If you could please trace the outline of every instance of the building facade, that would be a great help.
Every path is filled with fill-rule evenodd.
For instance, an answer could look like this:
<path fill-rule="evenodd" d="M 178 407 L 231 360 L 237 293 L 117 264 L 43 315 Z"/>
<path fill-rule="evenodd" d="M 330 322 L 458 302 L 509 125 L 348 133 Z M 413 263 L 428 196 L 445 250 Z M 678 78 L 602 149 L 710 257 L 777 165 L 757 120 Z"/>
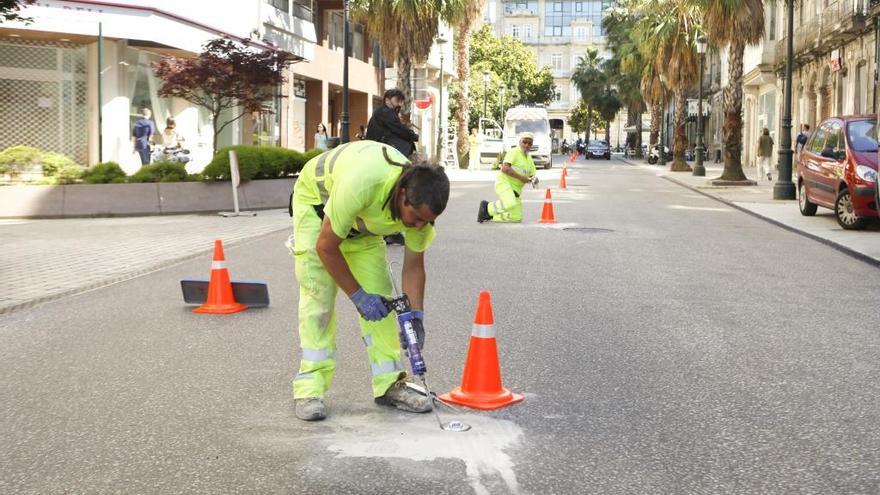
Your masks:
<path fill-rule="evenodd" d="M 39 0 L 20 12 L 34 21 L 1 24 L 0 29 L 0 148 L 24 145 L 68 155 L 81 165 L 116 160 L 129 174 L 140 168 L 140 161 L 132 151 L 131 128 L 144 106 L 150 108 L 160 133 L 168 117 L 174 117 L 193 159 L 186 167 L 192 172 L 200 171 L 213 157 L 213 127 L 208 111 L 180 99 L 158 97 L 160 84 L 149 64 L 165 56 L 194 57 L 208 40 L 224 37 L 238 40 L 258 48 L 289 51 L 296 61 L 287 68 L 286 82 L 269 105 L 273 111 L 246 115 L 223 129 L 217 145 L 254 144 L 306 150 L 313 147 L 317 123 L 324 123 L 332 136 L 339 136 L 342 107 L 343 23 L 342 0 L 243 0 L 235 3 L 234 10 L 218 8 L 211 0 L 123 0 L 106 1 Z M 375 41 L 361 24 L 352 21 L 349 71 L 351 139 L 366 124 L 385 87 L 385 63 Z"/>
<path fill-rule="evenodd" d="M 553 100 L 547 106 L 553 132 L 553 137 L 558 140 L 577 138 L 568 123 L 570 113 L 578 104 L 580 95 L 571 77 L 578 63 L 588 48 L 594 48 L 606 58 L 611 57 L 605 48 L 606 40 L 602 24 L 603 12 L 614 3 L 609 0 L 530 0 L 524 1 L 488 0 L 484 20 L 492 26 L 495 35 L 511 36 L 521 41 L 532 50 L 538 67 L 550 66 L 553 74 L 555 88 Z M 623 144 L 626 135 L 621 126 L 626 124 L 615 120 L 610 127 L 611 146 L 616 146 L 618 140 Z M 598 137 L 604 140 L 604 133 Z"/>
<path fill-rule="evenodd" d="M 874 76 L 876 66 L 876 20 L 880 11 L 865 0 L 806 0 L 795 3 L 794 14 L 792 91 L 792 142 L 804 123 L 813 129 L 826 118 L 837 115 L 876 113 Z M 765 36 L 759 45 L 746 48 L 744 60 L 743 141 L 743 166 L 756 168 L 756 151 L 758 138 L 765 127 L 769 130 L 778 150 L 782 139 L 787 41 L 787 6 L 785 2 L 765 2 Z"/>

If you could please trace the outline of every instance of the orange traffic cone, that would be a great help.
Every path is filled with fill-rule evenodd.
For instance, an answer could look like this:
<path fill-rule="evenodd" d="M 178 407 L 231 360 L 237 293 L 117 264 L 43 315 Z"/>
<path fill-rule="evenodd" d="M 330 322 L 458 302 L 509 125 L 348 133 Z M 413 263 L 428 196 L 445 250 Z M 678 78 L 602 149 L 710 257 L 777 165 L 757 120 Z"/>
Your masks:
<path fill-rule="evenodd" d="M 489 291 L 482 291 L 479 296 L 479 301 L 475 317 L 468 353 L 460 386 L 441 396 L 443 401 L 482 410 L 492 410 L 523 401 L 524 396 L 509 392 L 502 384 L 494 327 L 494 320 L 491 305 L 491 297 Z"/>
<path fill-rule="evenodd" d="M 559 188 L 563 190 L 567 189 L 566 182 L 567 171 L 567 167 L 563 166 L 562 173 L 560 179 Z"/>
<path fill-rule="evenodd" d="M 551 198 L 551 189 L 547 188 L 545 196 L 545 201 L 539 223 L 548 224 L 557 223 L 554 213 L 553 206 Z"/>
<path fill-rule="evenodd" d="M 226 264 L 224 253 L 221 240 L 215 240 L 214 251 L 211 274 L 206 301 L 206 303 L 193 310 L 195 313 L 212 314 L 226 314 L 238 312 L 247 309 L 247 306 L 239 303 L 235 300 L 228 270 Z"/>

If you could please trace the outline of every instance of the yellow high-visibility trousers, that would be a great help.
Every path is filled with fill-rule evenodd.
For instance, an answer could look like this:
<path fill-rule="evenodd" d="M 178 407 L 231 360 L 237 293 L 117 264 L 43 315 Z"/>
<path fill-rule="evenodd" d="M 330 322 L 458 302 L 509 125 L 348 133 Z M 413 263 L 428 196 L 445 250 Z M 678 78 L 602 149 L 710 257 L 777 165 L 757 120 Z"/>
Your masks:
<path fill-rule="evenodd" d="M 488 212 L 491 217 L 493 222 L 517 223 L 522 221 L 522 201 L 518 194 L 508 182 L 499 180 L 495 184 L 495 190 L 499 199 L 488 204 Z"/>
<path fill-rule="evenodd" d="M 295 274 L 299 285 L 298 327 L 301 352 L 299 371 L 292 384 L 294 398 L 323 397 L 331 385 L 336 367 L 336 325 L 335 302 L 338 288 L 335 282 L 326 270 L 316 251 L 316 244 L 322 223 L 313 206 L 294 202 L 293 209 Z M 401 356 L 395 315 L 391 313 L 381 321 L 369 322 L 360 317 L 361 336 L 365 344 L 372 372 L 372 388 L 374 397 L 382 397 L 392 384 L 405 375 Z M 340 248 L 355 278 L 366 292 L 387 296 L 391 295 L 391 283 L 386 262 L 386 244 L 381 236 L 364 236 L 343 241 Z"/>

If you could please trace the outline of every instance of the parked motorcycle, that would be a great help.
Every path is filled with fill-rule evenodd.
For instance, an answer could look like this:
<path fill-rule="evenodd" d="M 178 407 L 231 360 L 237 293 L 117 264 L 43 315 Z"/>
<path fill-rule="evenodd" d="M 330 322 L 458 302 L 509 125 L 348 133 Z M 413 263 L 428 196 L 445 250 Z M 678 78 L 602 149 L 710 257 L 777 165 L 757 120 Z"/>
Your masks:
<path fill-rule="evenodd" d="M 154 147 L 152 155 L 152 161 L 170 161 L 185 164 L 191 161 L 190 151 L 181 147 L 175 147 L 171 148 L 158 145 Z"/>
<path fill-rule="evenodd" d="M 660 145 L 658 144 L 651 148 L 649 155 L 647 159 L 648 163 L 652 165 L 658 163 L 660 156 Z M 667 158 L 670 156 L 670 152 L 669 148 L 664 146 L 665 153 Z"/>

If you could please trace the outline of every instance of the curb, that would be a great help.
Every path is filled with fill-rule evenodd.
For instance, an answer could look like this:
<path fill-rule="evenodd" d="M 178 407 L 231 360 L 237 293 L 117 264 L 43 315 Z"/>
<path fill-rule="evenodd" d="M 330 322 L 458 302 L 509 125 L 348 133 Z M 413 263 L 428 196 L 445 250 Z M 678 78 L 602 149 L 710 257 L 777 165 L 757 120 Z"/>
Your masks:
<path fill-rule="evenodd" d="M 786 230 L 821 243 L 849 256 L 866 263 L 876 268 L 880 268 L 880 259 L 878 259 L 831 240 L 794 227 L 779 221 L 747 209 L 727 200 L 701 190 L 667 175 L 662 175 L 661 178 L 733 208 Z"/>
<path fill-rule="evenodd" d="M 4 316 L 23 309 L 27 309 L 45 303 L 61 299 L 65 297 L 80 294 L 129 280 L 198 258 L 213 252 L 213 245 L 211 247 L 179 257 L 163 261 L 147 267 L 117 275 L 79 287 L 69 289 L 56 293 L 40 297 L 5 307 L 0 307 L 0 315 Z M 290 230 L 286 227 L 224 244 L 224 248 L 241 246 L 279 232 Z"/>

